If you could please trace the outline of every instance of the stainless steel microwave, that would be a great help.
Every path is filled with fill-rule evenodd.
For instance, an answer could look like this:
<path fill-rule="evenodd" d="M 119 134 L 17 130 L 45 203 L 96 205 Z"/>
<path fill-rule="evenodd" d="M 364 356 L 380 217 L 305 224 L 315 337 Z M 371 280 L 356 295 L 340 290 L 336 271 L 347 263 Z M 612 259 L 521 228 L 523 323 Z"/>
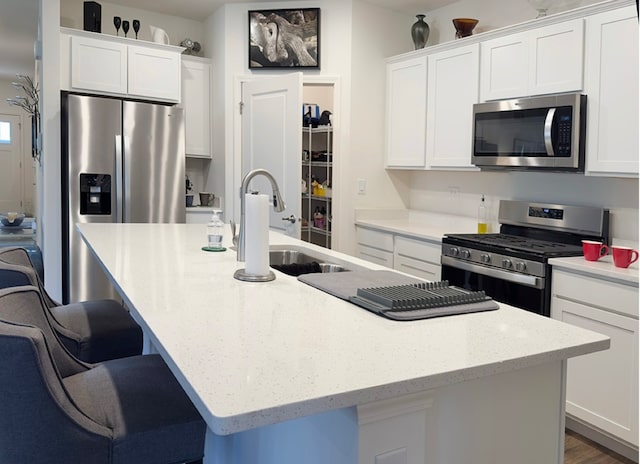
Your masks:
<path fill-rule="evenodd" d="M 473 105 L 473 144 L 472 163 L 482 169 L 551 170 L 584 172 L 584 164 L 586 109 L 586 96 L 578 93 L 572 93 L 481 103 Z"/>

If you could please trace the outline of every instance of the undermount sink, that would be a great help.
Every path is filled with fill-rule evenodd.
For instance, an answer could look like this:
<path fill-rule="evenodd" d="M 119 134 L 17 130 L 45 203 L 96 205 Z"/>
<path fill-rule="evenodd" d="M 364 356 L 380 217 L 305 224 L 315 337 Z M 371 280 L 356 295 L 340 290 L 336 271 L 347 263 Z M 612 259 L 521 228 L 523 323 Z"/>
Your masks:
<path fill-rule="evenodd" d="M 317 273 L 338 272 L 349 271 L 344 266 L 327 260 L 320 256 L 314 256 L 298 250 L 292 249 L 279 249 L 277 250 L 270 250 L 269 255 L 269 263 L 271 267 L 288 275 L 295 276 L 311 273 Z"/>

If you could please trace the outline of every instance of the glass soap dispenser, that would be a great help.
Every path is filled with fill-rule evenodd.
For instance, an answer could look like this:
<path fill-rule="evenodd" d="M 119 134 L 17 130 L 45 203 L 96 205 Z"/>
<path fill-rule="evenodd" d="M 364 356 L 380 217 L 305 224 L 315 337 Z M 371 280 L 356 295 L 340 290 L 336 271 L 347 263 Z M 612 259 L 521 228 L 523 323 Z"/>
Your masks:
<path fill-rule="evenodd" d="M 225 249 L 222 244 L 224 229 L 224 222 L 221 220 L 220 215 L 222 211 L 219 209 L 214 209 L 211 219 L 206 225 L 207 237 L 207 251 L 224 251 Z"/>

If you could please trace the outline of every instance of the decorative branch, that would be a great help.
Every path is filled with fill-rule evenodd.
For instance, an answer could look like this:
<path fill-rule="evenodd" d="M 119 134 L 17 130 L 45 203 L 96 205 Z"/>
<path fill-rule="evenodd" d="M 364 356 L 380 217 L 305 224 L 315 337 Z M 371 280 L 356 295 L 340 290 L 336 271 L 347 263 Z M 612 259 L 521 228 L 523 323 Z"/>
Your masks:
<path fill-rule="evenodd" d="M 37 145 L 38 135 L 40 124 L 39 101 L 39 90 L 37 84 L 34 83 L 30 76 L 18 74 L 18 82 L 12 82 L 13 87 L 24 92 L 25 96 L 17 96 L 14 98 L 8 98 L 7 101 L 11 106 L 19 106 L 26 112 L 31 115 L 32 123 L 32 157 L 40 163 L 40 151 Z"/>

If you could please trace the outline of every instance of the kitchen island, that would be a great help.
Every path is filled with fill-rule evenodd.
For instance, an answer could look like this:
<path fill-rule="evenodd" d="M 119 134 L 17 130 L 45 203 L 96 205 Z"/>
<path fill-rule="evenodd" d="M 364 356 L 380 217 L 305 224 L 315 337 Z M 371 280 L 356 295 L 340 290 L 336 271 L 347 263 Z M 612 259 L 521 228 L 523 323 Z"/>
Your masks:
<path fill-rule="evenodd" d="M 265 283 L 242 282 L 233 278 L 233 272 L 244 264 L 236 262 L 235 252 L 210 253 L 200 250 L 205 243 L 204 225 L 80 224 L 78 229 L 145 333 L 152 350 L 161 354 L 208 424 L 205 463 L 270 463 L 401 464 L 418 463 L 531 464 L 562 463 L 566 358 L 609 348 L 608 337 L 504 305 L 495 311 L 409 322 L 389 321 L 276 271 L 276 280 Z M 270 245 L 282 248 L 304 248 L 351 268 L 386 269 L 380 266 L 271 232 Z M 230 233 L 224 243 L 230 247 Z"/>

